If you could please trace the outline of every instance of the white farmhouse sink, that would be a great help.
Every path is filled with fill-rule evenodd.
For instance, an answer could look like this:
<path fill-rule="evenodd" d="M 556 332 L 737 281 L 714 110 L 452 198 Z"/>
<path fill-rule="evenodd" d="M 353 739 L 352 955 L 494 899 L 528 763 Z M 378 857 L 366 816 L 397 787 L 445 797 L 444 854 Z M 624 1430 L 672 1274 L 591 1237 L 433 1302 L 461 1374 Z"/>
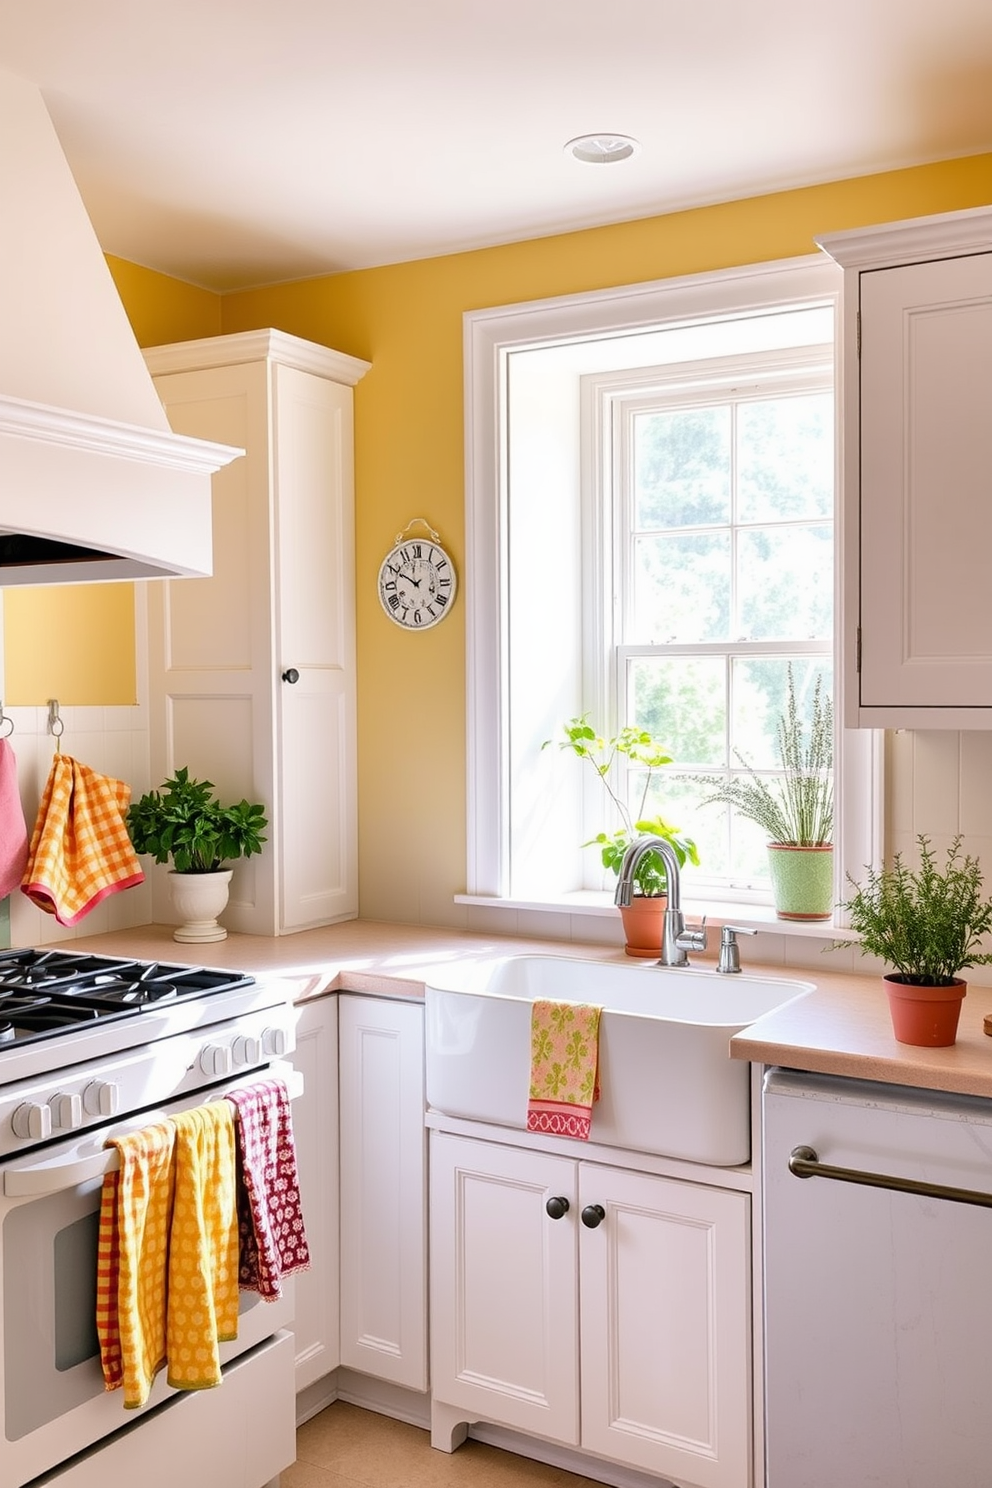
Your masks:
<path fill-rule="evenodd" d="M 693 969 L 674 969 L 525 954 L 496 961 L 470 990 L 426 987 L 428 1105 L 443 1114 L 525 1129 L 529 1088 L 531 1003 L 538 998 L 593 1003 L 604 1007 L 600 1028 L 600 1099 L 593 1108 L 590 1140 L 712 1165 L 734 1166 L 750 1158 L 750 1065 L 729 1058 L 730 1037 L 766 1013 L 814 990 L 812 982 Z"/>

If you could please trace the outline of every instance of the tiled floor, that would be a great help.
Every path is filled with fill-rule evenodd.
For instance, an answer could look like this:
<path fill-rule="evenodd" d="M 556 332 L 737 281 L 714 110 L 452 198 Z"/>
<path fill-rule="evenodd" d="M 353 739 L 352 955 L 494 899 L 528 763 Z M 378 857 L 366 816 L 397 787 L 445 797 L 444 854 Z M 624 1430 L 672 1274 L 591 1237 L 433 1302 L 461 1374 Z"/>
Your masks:
<path fill-rule="evenodd" d="M 301 1427 L 297 1434 L 298 1461 L 281 1475 L 280 1488 L 602 1488 L 588 1480 L 470 1439 L 452 1455 L 431 1448 L 428 1431 L 337 1401 Z"/>

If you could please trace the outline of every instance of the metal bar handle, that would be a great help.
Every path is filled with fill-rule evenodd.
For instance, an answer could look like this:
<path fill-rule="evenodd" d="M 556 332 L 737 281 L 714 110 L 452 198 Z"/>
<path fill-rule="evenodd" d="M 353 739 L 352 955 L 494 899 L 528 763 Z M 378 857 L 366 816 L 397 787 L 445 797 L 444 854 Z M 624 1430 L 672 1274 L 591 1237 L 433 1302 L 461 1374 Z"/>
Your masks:
<path fill-rule="evenodd" d="M 7 1166 L 2 1175 L 3 1192 L 6 1197 L 39 1197 L 61 1192 L 118 1170 L 121 1164 L 118 1150 L 103 1145 L 109 1135 L 117 1135 L 165 1120 L 169 1115 L 194 1108 L 196 1102 L 176 1108 L 143 1111 L 140 1116 L 114 1125 L 111 1132 L 101 1128 L 90 1138 L 84 1138 L 66 1157 L 42 1158 L 32 1163 Z M 303 1074 L 290 1066 L 274 1065 L 267 1069 L 258 1070 L 241 1080 L 230 1082 L 219 1090 L 198 1092 L 204 1099 L 200 1104 L 222 1098 L 226 1093 L 268 1078 L 282 1079 L 292 1100 L 304 1094 Z"/>
<path fill-rule="evenodd" d="M 801 1145 L 792 1150 L 788 1164 L 789 1170 L 794 1176 L 804 1179 L 815 1177 L 902 1192 L 936 1199 L 992 1208 L 992 1193 L 931 1183 L 844 1167 L 820 1163 L 816 1151 L 809 1146 Z"/>

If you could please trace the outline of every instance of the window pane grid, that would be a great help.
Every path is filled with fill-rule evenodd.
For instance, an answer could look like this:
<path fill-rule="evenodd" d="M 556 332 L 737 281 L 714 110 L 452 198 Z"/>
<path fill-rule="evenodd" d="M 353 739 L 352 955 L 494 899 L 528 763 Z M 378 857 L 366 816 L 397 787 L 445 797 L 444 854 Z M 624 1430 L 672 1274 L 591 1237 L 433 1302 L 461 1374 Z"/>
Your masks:
<path fill-rule="evenodd" d="M 617 649 L 618 719 L 646 728 L 663 741 L 676 762 L 657 776 L 644 812 L 660 815 L 698 841 L 701 867 L 685 871 L 700 887 L 769 895 L 766 838 L 759 828 L 722 805 L 702 805 L 715 783 L 742 772 L 741 755 L 771 784 L 778 778 L 774 724 L 783 706 L 790 662 L 802 690 L 820 670 L 832 692 L 833 562 L 832 395 L 825 387 L 772 395 L 758 384 L 744 394 L 677 403 L 669 397 L 656 408 L 614 401 L 615 505 L 621 628 Z M 633 802 L 643 782 L 631 771 L 627 784 Z"/>

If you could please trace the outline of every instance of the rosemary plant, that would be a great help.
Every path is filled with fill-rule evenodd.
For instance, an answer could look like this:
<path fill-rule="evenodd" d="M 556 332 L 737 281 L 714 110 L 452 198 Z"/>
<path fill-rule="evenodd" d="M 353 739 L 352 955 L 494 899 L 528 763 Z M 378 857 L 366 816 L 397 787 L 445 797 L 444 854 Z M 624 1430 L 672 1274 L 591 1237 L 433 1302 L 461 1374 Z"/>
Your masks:
<path fill-rule="evenodd" d="M 769 783 L 738 753 L 747 775 L 722 782 L 701 804 L 725 803 L 762 828 L 772 843 L 793 846 L 824 846 L 832 841 L 834 799 L 832 769 L 833 763 L 833 711 L 831 698 L 824 692 L 822 676 L 816 676 L 808 738 L 798 711 L 792 669 L 789 665 L 786 711 L 777 722 L 777 748 L 782 775 Z M 701 783 L 711 784 L 710 778 L 701 778 Z"/>
<path fill-rule="evenodd" d="M 856 891 L 843 907 L 849 912 L 852 929 L 860 935 L 860 949 L 893 967 L 901 981 L 914 985 L 937 986 L 952 984 L 963 968 L 992 963 L 992 954 L 977 950 L 982 937 L 992 932 L 992 901 L 982 899 L 983 872 L 977 859 L 961 853 L 961 836 L 956 837 L 948 850 L 944 872 L 939 870 L 927 836 L 918 836 L 921 863 L 917 872 L 910 871 L 896 852 L 891 868 L 867 869 L 867 882 L 860 887 L 849 879 Z"/>

